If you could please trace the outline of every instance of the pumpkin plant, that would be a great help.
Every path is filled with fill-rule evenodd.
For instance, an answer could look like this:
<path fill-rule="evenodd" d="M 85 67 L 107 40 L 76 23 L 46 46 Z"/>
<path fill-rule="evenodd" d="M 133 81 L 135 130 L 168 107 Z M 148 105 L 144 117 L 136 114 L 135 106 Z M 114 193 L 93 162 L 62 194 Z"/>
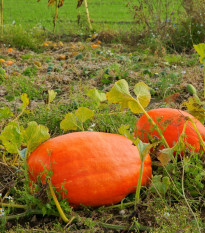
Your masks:
<path fill-rule="evenodd" d="M 28 158 L 29 176 L 31 181 L 36 182 L 38 176 L 42 175 L 41 180 L 45 183 L 47 174 L 46 170 L 51 170 L 53 174 L 51 178 L 51 182 L 55 186 L 57 191 L 61 191 L 61 198 L 66 198 L 73 207 L 79 207 L 80 205 L 91 206 L 109 205 L 119 202 L 128 194 L 134 192 L 139 176 L 141 164 L 140 155 L 137 147 L 132 144 L 132 141 L 121 135 L 98 132 L 87 132 L 85 131 L 66 134 L 49 140 L 40 145 Z M 146 185 L 151 177 L 152 171 L 150 156 L 146 154 L 144 161 L 144 165 L 141 184 Z"/>
<path fill-rule="evenodd" d="M 106 93 L 106 97 L 107 97 L 109 103 L 118 103 L 121 105 L 121 109 L 128 108 L 135 114 L 140 113 L 144 113 L 157 131 L 161 137 L 161 139 L 163 143 L 166 147 L 170 147 L 169 146 L 165 138 L 162 133 L 161 129 L 157 127 L 157 125 L 149 115 L 146 111 L 145 109 L 148 105 L 150 101 L 151 97 L 149 90 L 149 88 L 144 82 L 140 82 L 136 84 L 134 88 L 134 92 L 137 97 L 135 100 L 130 93 L 128 84 L 125 79 L 120 79 L 122 80 L 117 81 L 108 93 Z"/>

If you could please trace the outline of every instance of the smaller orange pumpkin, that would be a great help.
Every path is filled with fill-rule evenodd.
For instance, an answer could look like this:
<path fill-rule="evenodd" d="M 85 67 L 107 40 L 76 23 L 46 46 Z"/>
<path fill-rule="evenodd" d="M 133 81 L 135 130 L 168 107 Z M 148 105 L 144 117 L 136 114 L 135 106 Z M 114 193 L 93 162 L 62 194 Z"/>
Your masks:
<path fill-rule="evenodd" d="M 10 60 L 9 60 L 4 63 L 9 66 L 10 66 L 14 64 L 14 62 Z"/>
<path fill-rule="evenodd" d="M 161 130 L 169 146 L 172 147 L 175 145 L 178 139 L 182 132 L 187 116 L 191 117 L 195 123 L 198 130 L 204 141 L 205 139 L 205 128 L 200 121 L 199 121 L 190 114 L 181 110 L 168 108 L 160 108 L 158 109 L 154 109 L 147 112 Z M 143 142 L 148 142 L 154 136 L 160 138 L 159 133 L 154 129 L 152 124 L 145 115 L 142 115 L 137 122 L 136 127 L 135 136 L 139 137 Z M 199 152 L 201 147 L 200 146 L 200 141 L 197 134 L 192 126 L 191 122 L 188 122 L 186 128 L 185 132 L 186 136 L 186 141 L 192 148 L 193 146 L 194 151 Z"/>
<path fill-rule="evenodd" d="M 4 59 L 0 59 L 0 63 L 5 63 L 5 60 Z"/>
<path fill-rule="evenodd" d="M 10 52 L 8 53 L 13 52 L 13 48 L 8 48 L 8 50 L 6 51 Z"/>

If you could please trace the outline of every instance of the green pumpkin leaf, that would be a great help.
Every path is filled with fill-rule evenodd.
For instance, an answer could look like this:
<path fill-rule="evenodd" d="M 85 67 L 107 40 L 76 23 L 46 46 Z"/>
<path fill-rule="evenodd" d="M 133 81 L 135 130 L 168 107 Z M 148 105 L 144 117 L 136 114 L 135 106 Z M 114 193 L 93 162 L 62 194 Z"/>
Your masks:
<path fill-rule="evenodd" d="M 160 142 L 156 142 L 152 144 L 148 143 L 143 143 L 138 137 L 137 139 L 132 142 L 137 146 L 137 147 L 139 151 L 141 160 L 143 162 L 145 159 L 151 148 L 157 145 Z"/>
<path fill-rule="evenodd" d="M 30 153 L 43 142 L 50 138 L 49 132 L 48 128 L 42 125 L 39 125 L 34 121 L 28 123 L 28 127 L 22 132 L 23 141 L 27 147 L 27 152 Z"/>
<path fill-rule="evenodd" d="M 129 91 L 129 87 L 127 81 L 123 79 L 117 81 L 111 89 L 106 95 L 107 99 L 108 99 L 109 103 L 120 103 L 121 105 L 121 109 L 127 108 L 131 106 L 131 110 L 135 108 L 135 106 L 138 106 L 135 100 L 131 95 Z"/>
<path fill-rule="evenodd" d="M 162 175 L 155 175 L 152 179 L 152 184 L 150 188 L 150 191 L 154 193 L 158 193 L 164 196 L 168 190 L 171 183 L 169 177 L 166 176 L 162 178 Z"/>
<path fill-rule="evenodd" d="M 103 102 L 107 100 L 106 95 L 107 94 L 99 92 L 95 87 L 94 89 L 90 89 L 87 93 L 87 95 L 91 98 L 97 103 Z"/>
<path fill-rule="evenodd" d="M 118 128 L 118 132 L 122 135 L 126 137 L 131 140 L 133 139 L 133 135 L 131 134 L 129 128 L 130 130 L 130 126 L 128 125 L 122 125 L 120 126 L 122 127 Z"/>
<path fill-rule="evenodd" d="M 24 150 L 18 151 L 19 155 L 23 158 L 21 159 L 25 159 L 27 154 L 27 148 L 22 149 Z"/>
<path fill-rule="evenodd" d="M 75 115 L 78 119 L 80 121 L 83 123 L 89 119 L 91 119 L 94 115 L 93 111 L 85 107 L 81 107 L 79 108 L 75 111 Z"/>
<path fill-rule="evenodd" d="M 21 132 L 21 130 L 18 124 L 13 122 L 12 122 L 4 128 L 0 135 L 0 140 L 1 140 L 3 145 L 9 153 L 18 153 L 18 151 L 22 143 Z"/>
<path fill-rule="evenodd" d="M 13 114 L 9 108 L 7 107 L 3 107 L 5 108 L 1 108 L 0 111 L 0 121 L 2 119 L 6 119 L 10 117 L 11 116 L 13 116 Z"/>
<path fill-rule="evenodd" d="M 199 59 L 202 64 L 205 64 L 205 43 L 201 43 L 197 45 L 194 45 L 195 50 L 196 50 L 200 57 Z"/>
<path fill-rule="evenodd" d="M 58 93 L 52 90 L 48 90 L 48 104 L 50 104 L 55 98 L 57 94 Z"/>
<path fill-rule="evenodd" d="M 29 99 L 27 94 L 25 93 L 24 92 L 21 96 L 21 99 L 23 103 L 22 108 L 25 109 L 29 104 Z"/>
<path fill-rule="evenodd" d="M 137 98 L 138 102 L 139 101 L 143 108 L 146 108 L 150 102 L 151 96 L 149 89 L 149 88 L 144 82 L 140 82 L 136 84 L 134 88 L 134 93 L 136 94 Z M 135 113 L 141 113 L 142 111 L 140 107 L 139 106 L 137 110 L 137 108 L 135 109 Z"/>
<path fill-rule="evenodd" d="M 77 121 L 75 115 L 73 113 L 70 113 L 66 114 L 65 118 L 61 121 L 60 126 L 60 128 L 64 130 L 65 131 L 72 130 L 76 130 L 78 127 Z"/>

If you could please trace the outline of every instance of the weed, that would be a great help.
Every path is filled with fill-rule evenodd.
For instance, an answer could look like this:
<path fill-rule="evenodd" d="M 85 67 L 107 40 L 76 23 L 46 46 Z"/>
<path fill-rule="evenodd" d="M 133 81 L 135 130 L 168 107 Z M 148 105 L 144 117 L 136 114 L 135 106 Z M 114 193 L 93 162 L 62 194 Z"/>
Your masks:
<path fill-rule="evenodd" d="M 0 36 L 0 41 L 4 43 L 7 46 L 15 47 L 21 50 L 24 49 L 29 49 L 35 51 L 39 51 L 42 45 L 43 41 L 45 41 L 45 34 L 41 31 L 36 28 L 34 29 L 25 30 L 22 26 L 12 25 L 8 26 L 6 26 L 4 27 L 4 31 Z"/>
<path fill-rule="evenodd" d="M 36 99 L 43 99 L 43 91 L 45 87 L 42 86 L 44 85 L 39 85 L 35 84 L 34 80 L 30 79 L 30 77 L 20 76 L 11 76 L 5 81 L 4 85 L 6 86 L 7 93 L 7 97 L 13 97 L 12 100 L 16 97 L 20 96 L 21 93 L 27 93 L 29 97 L 31 100 Z"/>

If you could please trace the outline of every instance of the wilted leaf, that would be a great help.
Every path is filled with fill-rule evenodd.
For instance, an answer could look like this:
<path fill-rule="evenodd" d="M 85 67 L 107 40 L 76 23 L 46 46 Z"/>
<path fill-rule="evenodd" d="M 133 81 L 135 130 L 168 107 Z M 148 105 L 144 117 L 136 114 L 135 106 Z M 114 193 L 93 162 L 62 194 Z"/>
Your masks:
<path fill-rule="evenodd" d="M 24 92 L 21 96 L 21 99 L 23 103 L 22 108 L 25 109 L 29 104 L 29 99 L 27 94 L 25 93 Z"/>
<path fill-rule="evenodd" d="M 53 6 L 57 0 L 48 0 L 48 6 Z"/>
<path fill-rule="evenodd" d="M 92 118 L 94 114 L 93 111 L 85 107 L 81 107 L 77 109 L 75 113 L 75 114 L 79 121 L 81 121 L 83 123 L 89 119 L 90 119 Z"/>
<path fill-rule="evenodd" d="M 106 95 L 107 94 L 99 92 L 95 87 L 94 89 L 90 89 L 87 93 L 87 95 L 91 98 L 96 102 L 98 103 L 103 102 L 107 100 Z"/>
<path fill-rule="evenodd" d="M 137 97 L 138 101 L 139 101 L 143 108 L 146 108 L 150 102 L 151 96 L 149 89 L 149 88 L 144 82 L 140 82 L 136 84 L 134 88 L 134 92 Z M 141 108 L 138 107 L 138 109 L 135 109 L 135 113 L 140 113 L 142 112 Z"/>
<path fill-rule="evenodd" d="M 22 143 L 21 132 L 19 125 L 16 123 L 12 122 L 4 128 L 0 135 L 0 139 L 2 142 L 2 143 L 6 149 L 9 153 L 18 153 L 18 150 Z"/>
<path fill-rule="evenodd" d="M 22 133 L 23 142 L 26 144 L 28 153 L 30 153 L 43 142 L 50 138 L 49 132 L 48 128 L 42 125 L 39 125 L 34 121 L 28 123 L 28 126 Z"/>
<path fill-rule="evenodd" d="M 160 162 L 161 162 L 162 166 L 166 166 L 172 158 L 173 156 L 173 149 L 171 148 L 166 148 L 162 150 L 161 150 L 158 155 L 157 157 Z"/>
<path fill-rule="evenodd" d="M 13 116 L 13 114 L 9 108 L 7 107 L 3 107 L 5 108 L 1 108 L 0 111 L 0 121 L 2 119 L 6 119 L 10 117 L 11 116 Z"/>
<path fill-rule="evenodd" d="M 201 63 L 204 64 L 205 64 L 205 43 L 201 43 L 197 45 L 194 45 L 195 50 L 196 50 L 200 57 L 201 58 L 199 58 Z"/>
<path fill-rule="evenodd" d="M 200 121 L 203 123 L 205 122 L 205 109 L 203 105 L 203 103 L 201 103 L 199 99 L 194 96 L 188 99 L 188 102 L 184 102 L 184 104 L 185 104 L 187 108 L 189 113 L 195 117 Z"/>
<path fill-rule="evenodd" d="M 61 121 L 60 126 L 60 128 L 66 131 L 71 130 L 75 130 L 79 127 L 78 126 L 75 115 L 73 113 L 69 113 L 67 114 L 66 114 L 65 118 Z"/>
<path fill-rule="evenodd" d="M 62 5 L 63 7 L 64 1 L 64 0 L 59 0 L 58 5 L 59 9 Z"/>
<path fill-rule="evenodd" d="M 48 104 L 50 104 L 55 98 L 57 94 L 58 93 L 52 90 L 48 90 Z"/>
<path fill-rule="evenodd" d="M 168 96 L 165 98 L 164 99 L 165 102 L 167 103 L 171 103 L 176 102 L 176 101 L 180 95 L 180 93 L 176 93 L 172 94 Z"/>
<path fill-rule="evenodd" d="M 81 6 L 83 2 L 83 0 L 78 0 L 77 8 Z"/>

